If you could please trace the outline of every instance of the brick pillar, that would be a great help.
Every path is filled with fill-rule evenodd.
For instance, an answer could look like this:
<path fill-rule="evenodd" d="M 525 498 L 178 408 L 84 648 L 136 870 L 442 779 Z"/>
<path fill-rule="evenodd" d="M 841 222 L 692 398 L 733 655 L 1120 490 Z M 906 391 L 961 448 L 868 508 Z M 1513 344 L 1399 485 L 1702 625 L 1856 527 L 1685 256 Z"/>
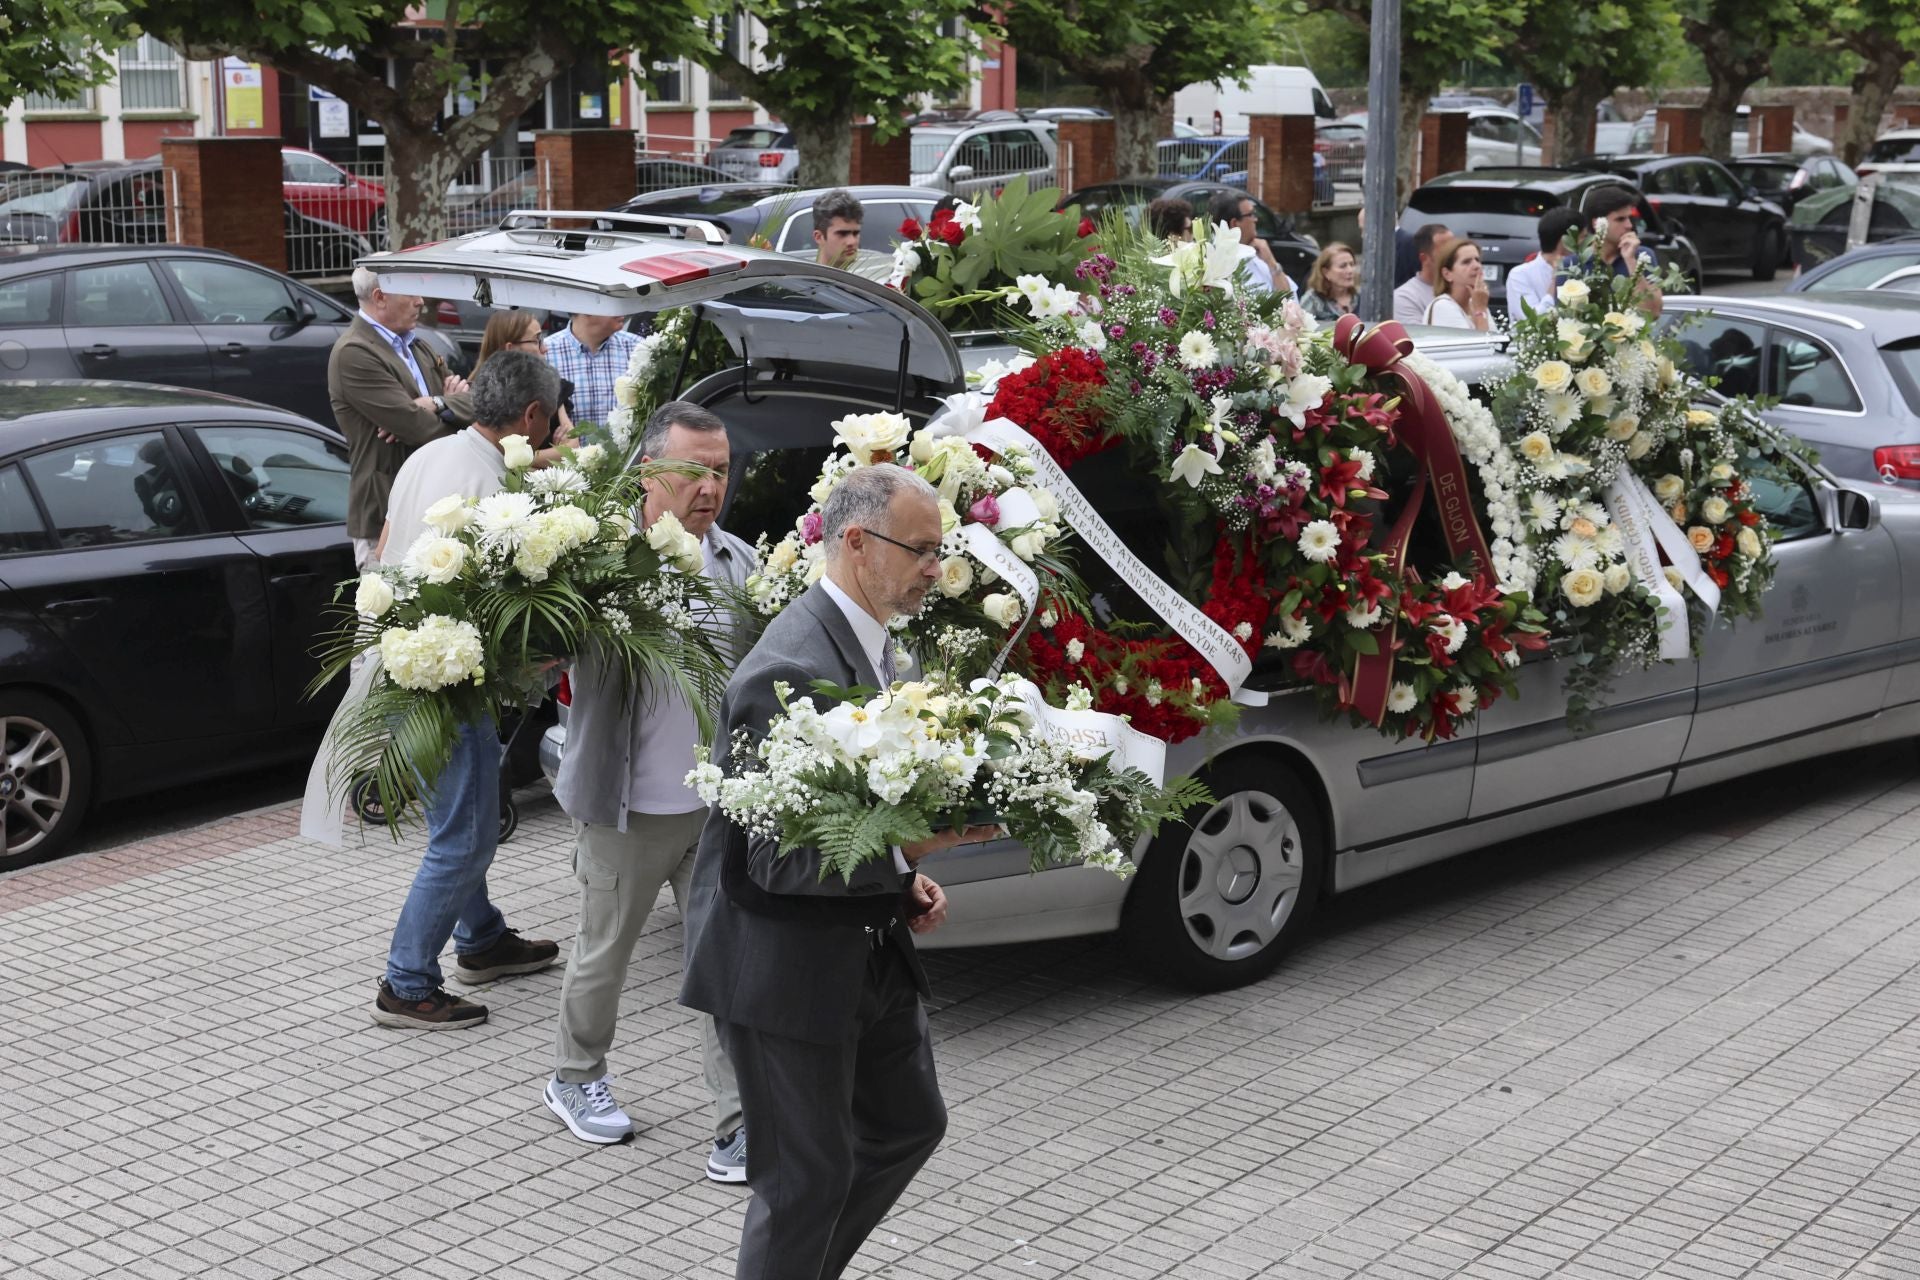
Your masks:
<path fill-rule="evenodd" d="M 1656 107 L 1655 150 L 1668 154 L 1696 154 L 1702 150 L 1702 128 L 1703 108 L 1696 106 L 1672 105 L 1660 105 Z"/>
<path fill-rule="evenodd" d="M 1892 128 L 1900 129 L 1920 127 L 1920 103 L 1897 103 L 1892 106 Z"/>
<path fill-rule="evenodd" d="M 1794 107 L 1789 104 L 1757 106 L 1751 108 L 1748 128 L 1750 152 L 1784 152 L 1792 150 Z"/>
<path fill-rule="evenodd" d="M 1542 129 L 1542 164 L 1553 165 L 1563 112 L 1555 106 L 1546 112 Z M 1597 120 L 1593 113 L 1585 113 L 1584 130 L 1577 148 L 1577 154 L 1584 155 L 1594 154 Z M 1575 121 L 1576 127 L 1583 122 Z"/>
<path fill-rule="evenodd" d="M 1313 163 L 1316 121 L 1309 115 L 1248 114 L 1248 192 L 1277 212 L 1302 213 L 1312 210 L 1314 200 Z"/>
<path fill-rule="evenodd" d="M 168 137 L 161 141 L 161 158 L 167 171 L 166 192 L 169 239 L 179 243 L 221 249 L 277 271 L 287 269 L 284 200 L 280 137 Z"/>
<path fill-rule="evenodd" d="M 1117 176 L 1115 122 L 1109 119 L 1065 120 L 1059 122 L 1056 138 L 1058 182 L 1063 195 L 1093 184 L 1113 181 Z"/>
<path fill-rule="evenodd" d="M 1462 111 L 1427 112 L 1421 123 L 1419 182 L 1424 184 L 1440 174 L 1464 170 L 1467 166 L 1467 140 L 1468 114 Z"/>
<path fill-rule="evenodd" d="M 548 208 L 566 210 L 601 210 L 619 207 L 636 194 L 635 135 L 631 129 L 582 129 L 574 130 L 543 130 L 535 133 L 535 169 L 549 196 Z"/>
<path fill-rule="evenodd" d="M 852 138 L 849 181 L 851 185 L 908 185 L 911 179 L 911 131 L 903 130 L 884 143 L 874 140 L 875 125 L 870 122 L 854 125 Z"/>

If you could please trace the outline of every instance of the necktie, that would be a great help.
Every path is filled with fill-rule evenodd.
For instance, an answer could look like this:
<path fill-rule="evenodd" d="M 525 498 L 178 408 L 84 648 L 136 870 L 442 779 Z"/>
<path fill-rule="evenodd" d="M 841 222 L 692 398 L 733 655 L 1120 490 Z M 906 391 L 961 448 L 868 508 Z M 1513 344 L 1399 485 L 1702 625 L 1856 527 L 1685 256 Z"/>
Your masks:
<path fill-rule="evenodd" d="M 883 685 L 890 687 L 896 678 L 894 648 L 890 639 L 885 639 L 882 644 L 878 666 L 879 675 Z"/>

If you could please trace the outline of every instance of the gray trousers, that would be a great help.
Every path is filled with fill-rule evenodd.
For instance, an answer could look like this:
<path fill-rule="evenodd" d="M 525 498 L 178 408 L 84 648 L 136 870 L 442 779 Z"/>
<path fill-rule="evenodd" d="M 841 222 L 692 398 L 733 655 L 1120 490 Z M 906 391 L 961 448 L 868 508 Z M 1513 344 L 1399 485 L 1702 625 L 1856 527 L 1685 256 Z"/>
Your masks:
<path fill-rule="evenodd" d="M 744 1216 L 736 1280 L 835 1280 L 937 1147 L 946 1130 L 947 1114 L 937 1081 L 927 1019 L 904 959 L 890 941 L 871 955 L 857 1017 L 857 1035 L 842 1044 L 821 1044 L 774 1035 L 730 1021 L 717 1024 L 738 1076 L 749 1128 L 748 1181 L 752 1194 Z"/>
<path fill-rule="evenodd" d="M 707 810 L 662 816 L 629 811 L 626 831 L 576 823 L 575 874 L 582 887 L 578 929 L 563 980 L 556 1041 L 556 1076 L 565 1083 L 587 1083 L 608 1074 L 607 1057 L 613 1043 L 619 1003 L 633 951 L 662 888 L 671 882 L 679 909 L 685 914 L 694 857 Z M 702 1016 L 703 1065 L 706 1084 L 714 1099 L 715 1137 L 728 1138 L 741 1124 L 741 1104 L 732 1069 L 716 1035 L 713 1018 Z"/>

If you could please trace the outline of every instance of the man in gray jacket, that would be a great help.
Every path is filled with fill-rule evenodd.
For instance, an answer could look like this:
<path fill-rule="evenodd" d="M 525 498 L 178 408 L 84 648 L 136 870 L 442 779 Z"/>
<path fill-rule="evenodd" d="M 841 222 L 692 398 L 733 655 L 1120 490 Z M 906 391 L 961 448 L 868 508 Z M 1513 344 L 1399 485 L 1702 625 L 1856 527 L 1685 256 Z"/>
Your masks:
<path fill-rule="evenodd" d="M 702 833 L 688 912 L 682 1003 L 716 1016 L 754 1137 L 748 1181 L 754 1193 L 746 1211 L 735 1274 L 743 1280 L 836 1278 L 938 1145 L 946 1123 L 923 1005 L 926 983 L 911 937 L 943 922 L 948 905 L 937 884 L 912 869 L 922 858 L 965 841 L 992 838 L 998 828 L 949 831 L 857 868 L 851 877 L 824 876 L 817 850 L 779 851 L 774 841 L 750 835 L 715 808 Z M 778 711 L 777 684 L 803 693 L 816 678 L 842 686 L 887 687 L 898 670 L 886 624 L 893 615 L 915 615 L 939 572 L 941 524 L 936 492 L 913 473 L 887 463 L 849 472 L 823 506 L 826 575 L 775 618 L 729 684 L 716 737 L 723 748 L 738 730 L 761 736 Z"/>
<path fill-rule="evenodd" d="M 607 1066 L 622 988 L 633 951 L 663 884 L 671 883 L 684 918 L 696 846 L 708 810 L 685 782 L 698 740 L 695 716 L 677 690 L 625 689 L 617 670 L 583 653 L 573 664 L 567 747 L 555 783 L 556 798 L 576 824 L 575 873 L 582 887 L 578 927 L 560 998 L 554 1075 L 542 1092 L 547 1105 L 579 1139 L 595 1143 L 617 1143 L 632 1134 L 633 1124 L 614 1098 Z M 703 474 L 651 478 L 640 520 L 646 527 L 668 512 L 703 543 L 708 578 L 738 588 L 756 568 L 753 549 L 714 524 L 727 484 L 731 450 L 723 422 L 709 411 L 687 401 L 664 404 L 648 421 L 641 439 L 642 460 L 680 460 L 707 468 Z M 715 1144 L 708 1160 L 708 1177 L 723 1182 L 745 1181 L 745 1142 L 737 1086 L 710 1019 L 703 1019 L 704 1074 L 715 1103 Z M 722 647 L 741 657 L 751 641 L 750 619 L 725 612 L 706 621 Z"/>

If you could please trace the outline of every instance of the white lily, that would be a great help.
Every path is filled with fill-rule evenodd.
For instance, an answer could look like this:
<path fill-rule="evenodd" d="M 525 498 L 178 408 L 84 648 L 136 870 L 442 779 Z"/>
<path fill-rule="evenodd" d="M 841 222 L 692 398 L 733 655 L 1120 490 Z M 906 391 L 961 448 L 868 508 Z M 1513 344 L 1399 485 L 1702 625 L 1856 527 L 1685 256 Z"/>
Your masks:
<path fill-rule="evenodd" d="M 1171 469 L 1172 478 L 1183 481 L 1198 489 L 1204 476 L 1223 474 L 1216 453 L 1190 443 L 1176 459 Z"/>

